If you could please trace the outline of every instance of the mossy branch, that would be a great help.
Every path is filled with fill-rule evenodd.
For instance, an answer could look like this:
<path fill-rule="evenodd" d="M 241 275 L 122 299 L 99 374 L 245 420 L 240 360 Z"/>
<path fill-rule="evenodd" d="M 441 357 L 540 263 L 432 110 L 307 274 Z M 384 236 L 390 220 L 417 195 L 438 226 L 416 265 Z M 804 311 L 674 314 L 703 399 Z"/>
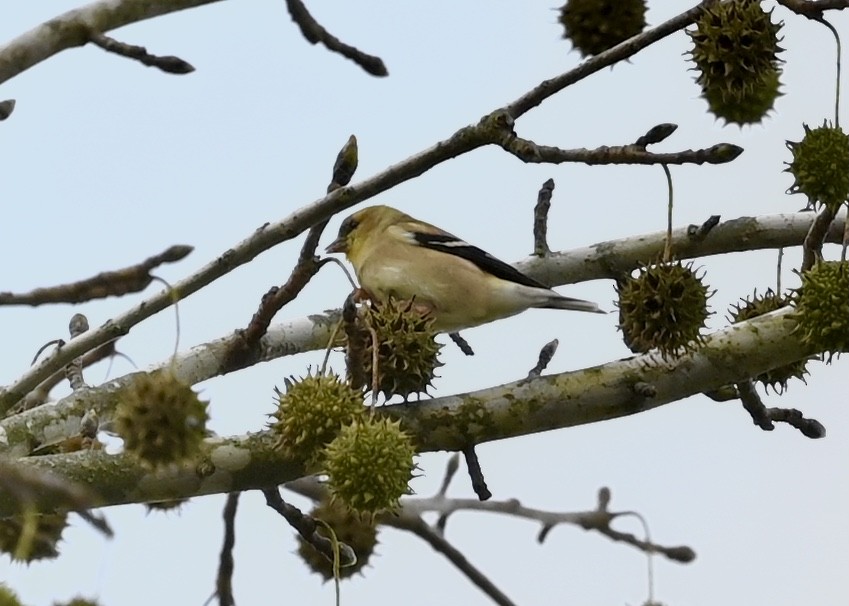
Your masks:
<path fill-rule="evenodd" d="M 384 406 L 379 412 L 399 419 L 414 436 L 420 451 L 459 450 L 467 445 L 591 423 L 640 413 L 720 386 L 741 381 L 809 354 L 793 330 L 792 309 L 786 308 L 720 330 L 708 336 L 703 347 L 681 358 L 664 360 L 651 353 L 581 370 L 510 383 L 474 392 L 414 403 Z M 188 464 L 154 473 L 124 454 L 110 455 L 102 451 L 19 458 L 20 467 L 51 471 L 72 482 L 85 484 L 92 494 L 93 507 L 191 497 L 275 486 L 304 475 L 302 467 L 280 455 L 273 447 L 274 437 L 265 432 L 242 437 L 220 438 L 205 441 L 200 457 Z M 0 517 L 17 513 L 17 505 L 9 495 L 0 493 Z M 56 506 L 49 496 L 39 495 L 33 505 L 43 511 Z M 639 384 L 651 384 L 654 388 L 649 397 L 635 386 Z M 5 438 L 12 437 L 1 425 Z"/>

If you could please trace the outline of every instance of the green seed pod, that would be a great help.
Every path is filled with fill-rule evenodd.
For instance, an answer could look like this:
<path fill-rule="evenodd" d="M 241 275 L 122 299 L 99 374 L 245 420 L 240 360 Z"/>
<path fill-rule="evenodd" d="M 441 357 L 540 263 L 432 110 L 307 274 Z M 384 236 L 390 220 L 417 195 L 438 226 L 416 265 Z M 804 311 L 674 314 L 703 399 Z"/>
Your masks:
<path fill-rule="evenodd" d="M 778 295 L 770 288 L 762 295 L 758 295 L 756 290 L 750 298 L 742 299 L 730 311 L 729 320 L 733 323 L 738 323 L 790 305 L 791 301 L 788 297 Z M 775 392 L 781 394 L 787 389 L 788 381 L 795 378 L 805 381 L 805 377 L 808 373 L 807 365 L 811 358 L 807 357 L 795 362 L 770 370 L 755 377 L 756 381 L 760 382 L 767 389 L 772 388 Z"/>
<path fill-rule="evenodd" d="M 441 346 L 435 339 L 436 334 L 432 327 L 433 319 L 417 310 L 413 301 L 398 301 L 391 298 L 385 302 L 364 308 L 364 324 L 374 329 L 378 344 L 378 389 L 387 399 L 397 394 L 406 399 L 412 394 L 426 392 L 434 377 L 436 368 L 442 365 L 438 359 Z M 370 389 L 373 375 L 373 344 L 370 332 L 364 332 L 365 345 L 362 357 L 363 375 L 369 383 L 365 387 Z"/>
<path fill-rule="evenodd" d="M 340 502 L 326 501 L 318 505 L 310 512 L 310 516 L 322 521 L 331 527 L 337 539 L 352 548 L 358 560 L 353 565 L 339 568 L 339 577 L 345 579 L 362 570 L 369 560 L 377 543 L 377 530 L 373 519 L 356 514 Z M 298 535 L 298 553 L 310 569 L 324 577 L 325 581 L 334 578 L 333 563 L 315 549 Z M 329 533 L 324 526 L 319 525 L 318 532 L 324 536 L 329 537 Z"/>
<path fill-rule="evenodd" d="M 827 363 L 834 355 L 849 351 L 849 261 L 820 261 L 808 271 L 803 273 L 801 287 L 797 290 L 795 304 L 796 309 L 795 318 L 797 322 L 796 330 L 800 332 L 802 343 L 815 352 L 823 352 L 828 354 Z"/>
<path fill-rule="evenodd" d="M 646 25 L 646 0 L 568 0 L 560 10 L 559 22 L 565 27 L 564 38 L 569 39 L 582 56 L 596 55 L 642 32 Z"/>
<path fill-rule="evenodd" d="M 361 391 L 350 387 L 335 374 L 308 376 L 298 380 L 285 379 L 286 389 L 285 393 L 276 390 L 278 406 L 273 416 L 277 419 L 271 426 L 271 430 L 277 435 L 276 448 L 286 456 L 310 467 L 318 461 L 325 446 L 335 438 L 343 426 L 350 424 L 364 415 L 366 411 Z"/>
<path fill-rule="evenodd" d="M 779 94 L 779 73 L 776 69 L 764 74 L 763 79 L 749 87 L 732 93 L 722 88 L 708 88 L 703 91 L 703 96 L 708 102 L 710 112 L 729 123 L 735 123 L 739 125 L 759 123 L 773 107 Z"/>
<path fill-rule="evenodd" d="M 619 327 L 622 331 L 625 343 L 634 353 L 642 353 L 657 348 L 665 359 L 696 348 L 702 341 L 701 331 L 709 314 L 707 307 L 708 289 L 692 269 L 691 263 L 685 266 L 678 262 L 656 264 L 641 268 L 637 277 L 628 277 L 617 284 L 619 315 Z"/>
<path fill-rule="evenodd" d="M 123 392 L 117 407 L 114 421 L 116 432 L 124 441 L 124 450 L 146 465 L 153 468 L 184 461 L 196 455 L 206 434 L 205 426 L 208 419 L 207 403 L 201 401 L 191 387 L 180 381 L 168 370 L 138 376 Z"/>
<path fill-rule="evenodd" d="M 773 106 L 779 92 L 780 60 L 777 55 L 783 50 L 779 45 L 778 33 L 783 23 L 772 23 L 771 13 L 762 9 L 760 0 L 736 0 L 728 2 L 718 2 L 706 7 L 696 22 L 696 29 L 688 32 L 693 44 L 690 55 L 698 75 L 696 79 L 712 113 L 730 123 L 746 124 L 759 122 Z"/>
<path fill-rule="evenodd" d="M 76 597 L 68 602 L 64 602 L 60 603 L 58 602 L 54 603 L 54 606 L 99 606 L 99 604 L 96 600 L 92 600 L 80 597 Z"/>
<path fill-rule="evenodd" d="M 794 176 L 795 181 L 788 190 L 789 194 L 801 193 L 807 195 L 809 206 L 827 206 L 834 214 L 849 197 L 849 136 L 839 127 L 833 127 L 826 120 L 821 127 L 812 129 L 803 124 L 805 135 L 800 142 L 786 141 L 793 157 L 786 170 Z"/>
<path fill-rule="evenodd" d="M 395 509 L 401 496 L 409 493 L 408 483 L 412 477 L 414 450 L 411 437 L 400 428 L 400 423 L 386 418 L 376 419 L 368 417 L 343 428 L 337 437 L 326 447 L 324 457 L 324 472 L 329 476 L 328 485 L 332 498 L 340 501 L 354 511 L 368 515 L 376 514 L 382 511 Z"/>
<path fill-rule="evenodd" d="M 4 584 L 0 582 L 0 606 L 22 606 L 22 605 L 17 596 L 11 589 Z"/>
<path fill-rule="evenodd" d="M 57 545 L 67 524 L 67 513 L 35 514 L 30 518 L 23 515 L 0 519 L 0 552 L 10 554 L 13 560 L 28 562 L 44 559 L 53 559 L 59 556 Z M 20 544 L 23 535 L 32 537 L 24 544 Z M 34 523 L 34 529 L 27 526 Z"/>

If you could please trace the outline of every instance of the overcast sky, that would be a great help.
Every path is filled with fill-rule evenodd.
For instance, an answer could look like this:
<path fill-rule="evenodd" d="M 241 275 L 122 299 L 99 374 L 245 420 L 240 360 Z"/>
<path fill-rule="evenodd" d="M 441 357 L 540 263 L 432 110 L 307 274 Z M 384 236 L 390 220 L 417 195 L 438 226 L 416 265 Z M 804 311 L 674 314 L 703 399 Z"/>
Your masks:
<path fill-rule="evenodd" d="M 304 40 L 286 13 L 284 1 L 222 2 L 113 31 L 118 39 L 190 61 L 197 70 L 188 76 L 170 76 L 88 46 L 62 53 L 0 86 L 0 99 L 16 98 L 17 110 L 0 128 L 0 290 L 22 291 L 71 281 L 137 262 L 178 242 L 196 247 L 187 260 L 156 271 L 170 282 L 185 277 L 268 221 L 276 220 L 323 195 L 337 150 L 353 132 L 360 143 L 360 180 L 430 145 L 581 61 L 562 37 L 554 7 L 546 2 L 311 2 L 313 15 L 338 37 L 384 59 L 391 76 L 373 79 L 352 63 Z M 635 417 L 484 445 L 478 451 L 494 499 L 518 498 L 527 506 L 564 511 L 590 509 L 600 486 L 612 488 L 612 509 L 637 510 L 648 519 L 655 542 L 693 547 L 699 557 L 687 566 L 656 558 L 655 598 L 672 605 L 750 604 L 835 606 L 849 604 L 849 417 L 846 358 L 829 367 L 814 363 L 807 387 L 796 382 L 782 399 L 771 395 L 767 405 L 799 408 L 825 425 L 829 436 L 815 442 L 784 426 L 762 433 L 737 402 L 718 404 L 700 395 Z M 799 210 L 806 200 L 783 193 L 793 179 L 782 171 L 789 155 L 783 141 L 802 137 L 802 121 L 816 125 L 833 115 L 835 41 L 823 27 L 776 9 L 784 21 L 784 94 L 763 126 L 726 128 L 707 113 L 686 59 L 688 39 L 682 32 L 570 88 L 518 120 L 517 133 L 541 143 L 569 148 L 630 143 L 658 122 L 681 126 L 658 150 L 673 151 L 731 141 L 747 151 L 730 166 L 674 167 L 677 224 Z M 667 187 L 660 167 L 527 166 L 499 149 L 486 148 L 447 163 L 375 199 L 444 227 L 510 262 L 532 251 L 531 219 L 538 188 L 548 177 L 555 180 L 549 244 L 560 250 L 664 228 Z M 155 603 L 201 605 L 212 591 L 222 537 L 221 496 L 197 498 L 176 514 L 147 514 L 141 505 L 105 510 L 117 536 L 108 541 L 77 519 L 66 532 L 60 559 L 21 567 L 0 556 L 0 574 L 30 606 L 46 606 L 82 592 L 108 606 Z M 451 518 L 446 535 L 517 604 L 638 604 L 646 599 L 645 557 L 634 549 L 572 527 L 556 528 L 540 546 L 532 523 L 489 514 L 465 513 Z M 519 379 L 535 363 L 540 346 L 556 337 L 562 344 L 548 371 L 562 372 L 628 356 L 612 316 L 591 317 L 542 309 L 465 333 L 478 355 L 467 359 L 449 344 L 434 394 L 445 395 Z M 293 531 L 254 494 L 246 494 L 237 519 L 235 594 L 238 604 L 333 604 L 333 586 L 308 573 L 295 554 Z M 386 529 L 366 575 L 342 585 L 343 604 L 489 604 L 489 600 L 444 559 L 416 538 Z M 181 351 L 246 325 L 263 292 L 286 279 L 301 242 L 277 247 L 181 303 Z M 320 362 L 320 351 L 269 362 L 198 386 L 211 405 L 211 428 L 224 435 L 260 429 L 273 409 L 272 387 Z M 96 326 L 156 291 L 82 305 L 0 309 L 0 385 L 19 377 L 43 342 L 65 336 L 69 317 L 80 311 Z M 711 328 L 723 327 L 730 302 L 775 284 L 775 251 L 699 260 L 713 289 Z M 175 345 L 174 315 L 169 309 L 138 326 L 118 345 L 141 368 L 168 358 Z M 330 265 L 279 318 L 294 318 L 340 305 L 349 288 L 342 273 Z M 0 7 L 0 42 L 77 5 L 68 0 Z M 438 488 L 448 454 L 422 456 L 415 491 L 426 496 Z M 613 307 L 611 282 L 573 285 L 562 292 Z M 121 359 L 86 372 L 92 385 L 134 370 Z M 647 19 L 654 25 L 691 6 L 684 2 L 652 2 Z M 794 286 L 799 251 L 787 251 L 783 281 Z M 459 474 L 449 495 L 472 497 L 468 478 Z M 847 15 L 829 15 L 846 32 Z M 619 528 L 641 533 L 635 521 Z"/>

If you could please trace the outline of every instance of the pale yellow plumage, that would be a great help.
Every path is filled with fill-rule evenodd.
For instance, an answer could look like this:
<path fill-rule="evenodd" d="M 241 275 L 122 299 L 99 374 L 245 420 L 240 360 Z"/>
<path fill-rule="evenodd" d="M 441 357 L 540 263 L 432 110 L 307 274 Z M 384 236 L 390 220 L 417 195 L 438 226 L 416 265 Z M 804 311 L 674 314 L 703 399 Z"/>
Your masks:
<path fill-rule="evenodd" d="M 432 225 L 415 219 L 389 206 L 373 206 L 354 213 L 343 222 L 337 238 L 328 248 L 328 252 L 344 252 L 353 266 L 361 286 L 371 297 L 379 301 L 391 297 L 407 300 L 415 298 L 416 304 L 429 309 L 435 318 L 434 327 L 440 331 L 451 332 L 475 326 L 513 315 L 532 307 L 540 307 L 600 312 L 595 303 L 564 297 L 475 247 Z"/>

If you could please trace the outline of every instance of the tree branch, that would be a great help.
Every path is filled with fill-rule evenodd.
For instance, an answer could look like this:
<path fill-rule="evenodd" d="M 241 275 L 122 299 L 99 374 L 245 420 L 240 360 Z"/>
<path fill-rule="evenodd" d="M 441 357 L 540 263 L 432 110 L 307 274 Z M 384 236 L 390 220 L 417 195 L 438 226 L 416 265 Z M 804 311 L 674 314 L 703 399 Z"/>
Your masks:
<path fill-rule="evenodd" d="M 558 164 L 570 162 L 591 165 L 644 165 L 723 164 L 733 161 L 743 152 L 743 148 L 729 143 L 720 143 L 704 149 L 662 153 L 650 152 L 636 145 L 610 146 L 603 146 L 593 149 L 563 149 L 552 146 L 540 145 L 530 140 L 517 137 L 512 137 L 501 145 L 503 149 L 526 163 L 539 163 Z"/>
<path fill-rule="evenodd" d="M 613 278 L 631 270 L 647 259 L 656 258 L 663 249 L 666 231 L 604 242 L 567 252 L 554 252 L 541 259 L 532 257 L 515 264 L 520 270 L 545 283 L 556 286 L 603 278 Z M 673 248 L 679 258 L 684 259 L 751 250 L 796 246 L 801 245 L 815 218 L 811 212 L 757 217 L 743 217 L 722 223 L 713 228 L 706 237 L 695 237 L 696 230 L 686 227 L 673 230 Z M 271 326 L 260 342 L 259 350 L 249 363 L 255 363 L 326 347 L 333 328 L 339 319 L 338 311 L 327 314 L 317 314 Z M 234 333 L 226 337 L 199 346 L 162 362 L 159 367 L 167 366 L 174 371 L 178 379 L 189 384 L 194 384 L 218 375 L 224 366 L 228 352 L 239 335 Z M 846 215 L 844 210 L 829 227 L 826 242 L 841 243 Z M 30 370 L 6 389 L 7 394 L 15 394 L 30 376 L 40 374 Z M 52 405 L 50 415 L 64 414 L 62 402 Z M 97 331 L 91 331 L 58 350 L 66 354 L 72 344 Z M 9 409 L 0 396 L 0 414 Z M 116 386 L 129 379 L 131 375 L 110 383 Z M 42 414 L 35 409 L 25 414 Z M 227 367 L 230 372 L 239 369 Z M 101 415 L 107 412 L 98 410 Z"/>
<path fill-rule="evenodd" d="M 22 34 L 0 47 L 0 84 L 8 80 L 33 66 L 66 49 L 82 46 L 89 42 L 90 31 L 106 32 L 123 26 L 169 13 L 213 3 L 220 0 L 101 0 L 62 14 Z"/>
<path fill-rule="evenodd" d="M 784 308 L 708 334 L 702 347 L 680 358 L 664 360 L 652 352 L 591 368 L 512 383 L 468 393 L 381 407 L 378 412 L 398 419 L 415 438 L 419 451 L 461 450 L 467 445 L 590 423 L 640 413 L 718 387 L 744 380 L 808 355 L 793 328 L 792 309 Z M 273 446 L 275 437 L 265 432 L 242 437 L 207 439 L 199 459 L 180 467 L 151 471 L 125 455 L 109 455 L 102 451 L 20 458 L 20 467 L 52 470 L 72 482 L 83 482 L 93 494 L 94 506 L 174 499 L 275 486 L 302 476 L 302 466 L 284 458 Z M 45 406 L 0 421 L 1 449 L 22 456 L 59 424 L 72 425 L 90 408 L 101 408 L 108 415 L 118 399 L 112 382 L 100 389 L 80 390 L 65 399 L 62 407 Z M 8 496 L 0 493 L 0 518 L 18 511 Z M 34 495 L 34 505 L 45 511 L 56 505 L 48 495 Z M 638 381 L 655 387 L 649 398 L 632 389 Z M 113 393 L 110 401 L 103 395 L 111 389 Z M 39 418 L 47 424 L 39 426 L 33 422 Z M 79 418 L 69 414 L 72 409 L 79 413 Z M 64 410 L 62 418 L 55 409 Z"/>
<path fill-rule="evenodd" d="M 193 72 L 195 68 L 183 59 L 175 56 L 160 56 L 149 53 L 144 47 L 121 42 L 99 32 L 91 32 L 89 36 L 92 43 L 106 51 L 138 62 L 149 67 L 155 67 L 164 72 L 177 75 L 183 75 Z"/>
<path fill-rule="evenodd" d="M 779 4 L 798 14 L 803 15 L 811 19 L 822 20 L 824 10 L 840 10 L 849 8 L 849 0 L 777 0 Z"/>
<path fill-rule="evenodd" d="M 119 296 L 144 290 L 154 278 L 150 271 L 165 263 L 173 263 L 181 260 L 193 251 L 193 247 L 185 245 L 176 245 L 135 265 L 112 271 L 102 272 L 92 277 L 72 283 L 37 289 L 24 293 L 0 292 L 0 305 L 25 305 L 36 306 L 52 303 L 80 303 L 111 296 Z"/>
<path fill-rule="evenodd" d="M 286 0 L 287 8 L 292 19 L 299 27 L 304 37 L 312 44 L 322 43 L 328 50 L 339 54 L 353 61 L 368 73 L 379 77 L 388 76 L 388 71 L 380 57 L 367 54 L 354 47 L 343 42 L 331 34 L 319 23 L 313 18 L 301 0 Z"/>

